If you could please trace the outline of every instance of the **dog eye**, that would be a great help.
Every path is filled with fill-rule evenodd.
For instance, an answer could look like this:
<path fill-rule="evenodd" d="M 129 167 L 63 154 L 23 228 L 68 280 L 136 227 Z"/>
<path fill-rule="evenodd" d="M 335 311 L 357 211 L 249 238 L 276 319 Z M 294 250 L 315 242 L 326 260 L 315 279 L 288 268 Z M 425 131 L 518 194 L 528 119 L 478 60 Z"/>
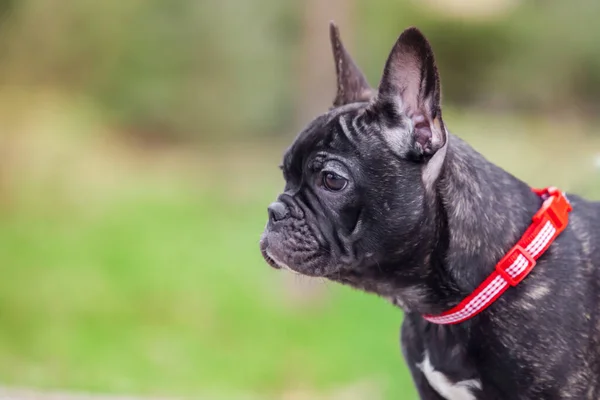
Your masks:
<path fill-rule="evenodd" d="M 322 183 L 324 187 L 331 191 L 341 191 L 346 187 L 347 183 L 346 179 L 332 172 L 324 172 L 322 176 Z"/>

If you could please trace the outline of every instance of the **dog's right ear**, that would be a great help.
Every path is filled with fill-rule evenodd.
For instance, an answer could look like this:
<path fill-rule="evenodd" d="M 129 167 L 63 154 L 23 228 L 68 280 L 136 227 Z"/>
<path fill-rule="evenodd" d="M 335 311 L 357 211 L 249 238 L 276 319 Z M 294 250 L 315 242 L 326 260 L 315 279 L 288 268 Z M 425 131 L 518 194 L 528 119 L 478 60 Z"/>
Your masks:
<path fill-rule="evenodd" d="M 356 102 L 367 102 L 375 95 L 375 91 L 369 85 L 364 75 L 356 65 L 344 46 L 341 40 L 339 30 L 333 21 L 330 24 L 330 36 L 333 54 L 335 63 L 337 79 L 337 94 L 333 102 L 333 107 L 337 107 Z"/>
<path fill-rule="evenodd" d="M 423 180 L 427 188 L 432 188 L 441 171 L 447 149 L 448 135 L 442 119 L 441 104 L 441 86 L 432 48 L 422 32 L 414 27 L 407 29 L 400 35 L 389 56 L 379 85 L 377 98 L 372 107 L 381 116 L 385 126 L 383 131 L 384 137 L 392 149 L 401 156 L 409 156 L 424 161 Z"/>
<path fill-rule="evenodd" d="M 414 148 L 415 152 L 427 156 L 431 156 L 444 146 L 447 140 L 446 133 L 441 117 L 441 107 L 440 103 L 441 95 L 440 81 L 431 46 L 425 37 L 418 29 L 413 27 L 405 30 L 399 37 L 388 58 L 380 84 L 376 104 L 379 110 L 386 110 L 393 126 L 402 115 L 410 119 L 409 130 L 390 130 L 390 141 L 396 143 L 397 151 L 408 148 Z"/>

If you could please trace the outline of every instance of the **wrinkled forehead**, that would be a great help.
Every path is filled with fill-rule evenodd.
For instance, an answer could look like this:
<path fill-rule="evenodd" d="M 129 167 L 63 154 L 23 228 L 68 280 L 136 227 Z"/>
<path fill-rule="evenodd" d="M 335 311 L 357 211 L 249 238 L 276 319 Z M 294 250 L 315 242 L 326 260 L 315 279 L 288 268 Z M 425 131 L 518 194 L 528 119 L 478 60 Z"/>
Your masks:
<path fill-rule="evenodd" d="M 293 165 L 299 164 L 307 155 L 316 150 L 330 147 L 336 143 L 341 145 L 341 141 L 349 141 L 345 135 L 336 135 L 337 130 L 334 127 L 341 116 L 350 113 L 354 113 L 367 107 L 369 103 L 354 103 L 335 108 L 316 118 L 307 125 L 298 135 L 284 155 L 283 164 L 285 168 L 289 168 Z"/>

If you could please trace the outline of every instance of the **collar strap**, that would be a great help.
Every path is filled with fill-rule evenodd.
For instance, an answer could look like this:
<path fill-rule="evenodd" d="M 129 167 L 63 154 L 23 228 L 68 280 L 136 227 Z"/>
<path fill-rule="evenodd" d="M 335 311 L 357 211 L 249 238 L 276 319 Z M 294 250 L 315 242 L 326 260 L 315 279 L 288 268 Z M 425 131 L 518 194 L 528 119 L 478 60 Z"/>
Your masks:
<path fill-rule="evenodd" d="M 499 261 L 491 275 L 468 296 L 453 308 L 437 316 L 429 315 L 423 316 L 427 321 L 437 324 L 457 324 L 465 321 L 480 313 L 490 305 L 498 298 L 511 286 L 516 286 L 526 277 L 536 264 L 536 260 L 549 248 L 552 243 L 566 227 L 568 223 L 568 213 L 573 209 L 564 193 L 553 187 L 532 190 L 544 200 L 540 209 L 532 218 L 532 223 L 516 245 Z"/>

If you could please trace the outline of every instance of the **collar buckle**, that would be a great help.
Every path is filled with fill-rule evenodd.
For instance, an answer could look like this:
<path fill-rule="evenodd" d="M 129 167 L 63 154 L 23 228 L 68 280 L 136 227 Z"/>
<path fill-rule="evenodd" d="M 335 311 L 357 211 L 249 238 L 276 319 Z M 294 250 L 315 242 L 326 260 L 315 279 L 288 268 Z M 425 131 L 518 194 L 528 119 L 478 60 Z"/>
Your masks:
<path fill-rule="evenodd" d="M 572 206 L 564 194 L 554 186 L 546 189 L 535 189 L 534 192 L 542 197 L 546 197 L 541 207 L 532 218 L 533 222 L 538 223 L 545 217 L 550 220 L 558 232 L 562 232 L 566 227 L 568 222 L 568 213 L 572 210 Z"/>
<path fill-rule="evenodd" d="M 496 270 L 512 287 L 516 286 L 526 277 L 536 264 L 536 261 L 531 253 L 518 244 L 517 243 L 496 265 Z M 521 255 L 527 262 L 525 269 L 511 276 L 511 268 Z"/>

